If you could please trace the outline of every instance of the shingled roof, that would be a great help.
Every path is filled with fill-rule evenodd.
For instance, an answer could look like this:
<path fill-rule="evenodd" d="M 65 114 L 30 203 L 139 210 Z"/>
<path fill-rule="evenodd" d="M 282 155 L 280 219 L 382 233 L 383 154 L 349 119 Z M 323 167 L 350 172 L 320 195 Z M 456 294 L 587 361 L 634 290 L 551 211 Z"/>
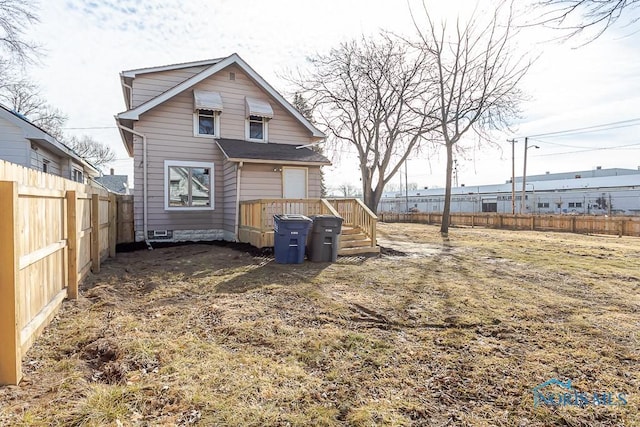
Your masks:
<path fill-rule="evenodd" d="M 298 146 L 290 144 L 264 143 L 249 142 L 241 140 L 231 139 L 220 139 L 216 142 L 228 160 L 233 161 L 242 161 L 256 163 L 277 163 L 300 164 L 328 165 L 332 163 L 324 156 L 308 148 L 297 148 Z"/>

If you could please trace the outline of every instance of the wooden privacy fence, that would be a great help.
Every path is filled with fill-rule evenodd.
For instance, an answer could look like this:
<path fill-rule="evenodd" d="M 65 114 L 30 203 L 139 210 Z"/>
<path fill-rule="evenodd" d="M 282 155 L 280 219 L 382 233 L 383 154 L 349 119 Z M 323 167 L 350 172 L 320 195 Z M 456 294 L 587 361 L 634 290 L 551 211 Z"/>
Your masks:
<path fill-rule="evenodd" d="M 522 230 L 553 231 L 596 234 L 606 234 L 624 236 L 640 236 L 640 217 L 614 217 L 567 215 L 532 215 L 488 214 L 456 214 L 450 214 L 450 225 L 455 226 L 474 226 Z M 429 224 L 442 224 L 442 213 L 380 213 L 381 221 L 390 222 L 409 222 Z"/>
<path fill-rule="evenodd" d="M 0 160 L 0 384 L 18 384 L 22 376 L 21 365 L 22 357 L 31 346 L 38 335 L 57 312 L 64 298 L 77 298 L 79 283 L 89 271 L 99 272 L 101 259 L 115 256 L 116 234 L 116 197 L 105 190 L 29 169 Z"/>

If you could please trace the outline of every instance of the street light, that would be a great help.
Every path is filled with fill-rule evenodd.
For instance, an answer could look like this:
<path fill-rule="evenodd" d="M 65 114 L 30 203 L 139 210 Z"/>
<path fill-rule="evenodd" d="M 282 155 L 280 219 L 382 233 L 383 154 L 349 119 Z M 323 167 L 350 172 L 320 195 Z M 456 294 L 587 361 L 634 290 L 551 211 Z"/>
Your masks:
<path fill-rule="evenodd" d="M 541 148 L 536 145 L 528 146 L 528 137 L 525 137 L 524 160 L 524 166 L 522 184 L 522 189 L 521 210 L 521 214 L 525 213 L 526 207 L 525 201 L 526 195 L 526 177 L 527 157 L 527 153 L 529 148 L 537 148 L 535 149 Z"/>

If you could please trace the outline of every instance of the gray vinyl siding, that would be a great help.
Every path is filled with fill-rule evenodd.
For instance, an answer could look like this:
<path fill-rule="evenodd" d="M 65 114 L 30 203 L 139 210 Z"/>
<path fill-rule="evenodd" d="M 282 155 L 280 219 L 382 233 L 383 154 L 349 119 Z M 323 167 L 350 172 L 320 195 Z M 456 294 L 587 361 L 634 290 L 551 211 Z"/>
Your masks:
<path fill-rule="evenodd" d="M 278 165 L 268 164 L 245 164 L 242 171 L 240 200 L 251 200 L 258 199 L 279 198 L 283 198 L 283 175 L 281 169 Z M 321 198 L 320 173 L 320 167 L 307 167 L 307 198 Z"/>
<path fill-rule="evenodd" d="M 224 163 L 223 178 L 224 191 L 223 200 L 223 217 L 224 215 L 223 224 L 224 230 L 230 232 L 231 234 L 235 234 L 236 209 L 236 202 L 237 192 L 236 188 L 237 178 L 237 163 L 225 161 Z"/>
<path fill-rule="evenodd" d="M 194 137 L 192 108 L 184 108 L 185 99 L 189 98 L 190 94 L 182 94 L 144 114 L 135 126 L 135 130 L 146 134 L 148 146 L 148 230 L 197 230 L 222 229 L 224 203 L 223 198 L 224 186 L 222 154 L 213 139 Z M 213 202 L 215 210 L 195 210 L 169 211 L 165 210 L 165 187 L 164 160 L 210 162 L 214 163 L 213 183 L 212 188 L 214 192 Z M 136 161 L 134 176 L 136 185 L 134 198 L 136 229 L 142 230 L 143 211 L 142 206 L 143 168 L 138 166 L 142 157 L 142 146 L 140 138 L 134 138 L 134 154 Z"/>
<path fill-rule="evenodd" d="M 282 172 L 277 170 L 277 165 L 261 164 L 245 164 L 242 171 L 241 186 L 241 191 L 240 200 L 266 199 L 275 198 L 282 198 Z"/>
<path fill-rule="evenodd" d="M 31 160 L 31 168 L 41 171 L 43 171 L 43 165 L 45 160 L 49 161 L 47 168 L 47 173 L 62 176 L 61 165 L 61 161 L 60 157 L 48 150 L 39 145 L 38 144 L 37 149 L 31 148 L 31 154 L 30 156 Z"/>
<path fill-rule="evenodd" d="M 308 167 L 308 198 L 321 198 L 321 180 L 320 167 Z"/>
<path fill-rule="evenodd" d="M 172 87 L 193 76 L 206 68 L 206 66 L 200 66 L 183 69 L 144 74 L 136 76 L 133 82 L 133 103 L 131 108 L 134 108 L 164 92 Z"/>
<path fill-rule="evenodd" d="M 14 125 L 3 119 L 0 119 L 0 158 L 4 160 L 28 167 L 30 163 L 29 153 L 30 149 L 30 142 L 24 138 L 23 132 L 19 127 Z"/>

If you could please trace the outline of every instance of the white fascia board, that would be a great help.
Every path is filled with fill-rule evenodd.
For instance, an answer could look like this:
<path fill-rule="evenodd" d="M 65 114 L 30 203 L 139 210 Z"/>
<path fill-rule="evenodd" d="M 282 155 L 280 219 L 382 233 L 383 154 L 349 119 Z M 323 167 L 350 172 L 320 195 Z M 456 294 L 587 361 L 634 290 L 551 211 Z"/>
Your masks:
<path fill-rule="evenodd" d="M 159 66 L 122 71 L 120 74 L 123 77 L 128 77 L 135 78 L 137 75 L 142 74 L 158 72 L 168 71 L 185 68 L 201 66 L 212 65 L 218 62 L 224 58 L 216 58 L 214 59 L 203 60 L 183 63 L 172 64 L 161 66 Z"/>

